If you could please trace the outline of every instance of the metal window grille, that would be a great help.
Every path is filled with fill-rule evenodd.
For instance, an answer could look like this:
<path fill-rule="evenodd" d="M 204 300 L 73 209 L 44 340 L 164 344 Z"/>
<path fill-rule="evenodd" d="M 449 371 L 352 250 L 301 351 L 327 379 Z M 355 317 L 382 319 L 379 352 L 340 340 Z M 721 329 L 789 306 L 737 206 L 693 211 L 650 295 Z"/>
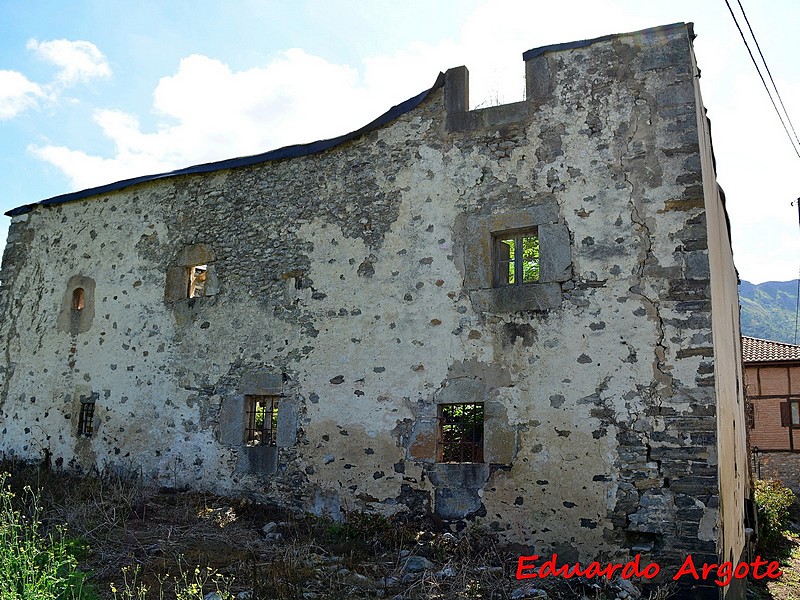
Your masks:
<path fill-rule="evenodd" d="M 540 267 L 540 251 L 537 231 L 533 230 L 509 232 L 494 235 L 494 277 L 496 286 L 515 285 L 539 281 Z"/>
<path fill-rule="evenodd" d="M 245 443 L 249 446 L 276 446 L 277 425 L 279 396 L 246 396 L 246 414 Z"/>
<path fill-rule="evenodd" d="M 438 412 L 438 461 L 448 463 L 478 463 L 483 462 L 483 447 L 484 405 L 480 403 L 468 403 L 466 404 L 449 404 L 439 405 Z"/>
<path fill-rule="evenodd" d="M 78 431 L 78 435 L 83 435 L 87 437 L 91 436 L 94 432 L 93 414 L 94 415 L 95 402 L 91 401 L 82 401 L 79 416 Z"/>

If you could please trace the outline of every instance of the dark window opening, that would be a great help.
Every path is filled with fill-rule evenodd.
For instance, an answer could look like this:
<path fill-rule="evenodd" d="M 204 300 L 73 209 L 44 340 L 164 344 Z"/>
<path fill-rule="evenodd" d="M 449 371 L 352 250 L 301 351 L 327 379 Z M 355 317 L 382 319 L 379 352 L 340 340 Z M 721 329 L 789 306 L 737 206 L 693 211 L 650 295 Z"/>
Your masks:
<path fill-rule="evenodd" d="M 788 400 L 790 401 L 780 402 L 781 422 L 782 427 L 800 427 L 800 400 Z"/>
<path fill-rule="evenodd" d="M 438 406 L 438 420 L 437 461 L 447 463 L 483 463 L 483 444 L 484 406 L 481 402 L 468 404 L 446 404 Z"/>
<path fill-rule="evenodd" d="M 246 414 L 245 443 L 249 446 L 277 446 L 277 427 L 279 396 L 246 396 Z"/>
<path fill-rule="evenodd" d="M 72 310 L 79 311 L 83 310 L 85 305 L 85 299 L 84 288 L 78 287 L 73 290 L 72 297 L 72 302 L 71 306 Z"/>
<path fill-rule="evenodd" d="M 201 265 L 192 266 L 187 268 L 188 279 L 187 286 L 187 298 L 205 297 L 205 289 L 207 277 L 208 267 L 205 263 Z"/>
<path fill-rule="evenodd" d="M 79 416 L 78 431 L 78 435 L 89 437 L 94 433 L 94 425 L 93 421 L 95 402 L 82 400 Z"/>
<path fill-rule="evenodd" d="M 536 229 L 516 232 L 508 232 L 494 235 L 494 262 L 494 276 L 495 286 L 516 285 L 540 281 L 540 257 L 539 238 Z"/>

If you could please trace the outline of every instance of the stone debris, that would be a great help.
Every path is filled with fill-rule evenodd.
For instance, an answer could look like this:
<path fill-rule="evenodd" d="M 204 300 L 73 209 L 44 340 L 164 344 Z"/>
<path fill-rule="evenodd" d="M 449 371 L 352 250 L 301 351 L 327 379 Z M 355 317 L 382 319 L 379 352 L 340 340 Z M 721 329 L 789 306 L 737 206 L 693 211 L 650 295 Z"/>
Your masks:
<path fill-rule="evenodd" d="M 404 567 L 404 571 L 411 573 L 417 573 L 428 570 L 432 570 L 436 568 L 435 564 L 426 558 L 421 556 L 411 556 L 406 561 Z"/>
<path fill-rule="evenodd" d="M 533 599 L 548 600 L 548 595 L 546 591 L 531 584 L 515 589 L 511 594 L 511 600 L 519 600 L 533 598 Z"/>

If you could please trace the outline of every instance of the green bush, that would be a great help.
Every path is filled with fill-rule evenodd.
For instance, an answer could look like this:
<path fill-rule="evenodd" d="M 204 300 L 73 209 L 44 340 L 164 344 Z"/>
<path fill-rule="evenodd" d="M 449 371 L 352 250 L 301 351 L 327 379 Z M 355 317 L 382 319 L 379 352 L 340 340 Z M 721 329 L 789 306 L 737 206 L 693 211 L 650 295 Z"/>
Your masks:
<path fill-rule="evenodd" d="M 0 472 L 0 597 L 4 600 L 86 600 L 88 595 L 84 585 L 85 574 L 78 569 L 74 553 L 74 543 L 66 538 L 63 527 L 57 527 L 46 535 L 42 530 L 40 505 L 37 497 L 29 487 L 24 488 L 25 497 L 20 499 L 28 510 L 26 515 L 13 505 L 14 495 L 6 482 L 9 474 Z"/>
<path fill-rule="evenodd" d="M 795 495 L 790 489 L 782 485 L 780 481 L 774 480 L 755 480 L 755 501 L 758 508 L 759 526 L 759 544 L 763 550 L 781 541 L 783 533 L 787 528 L 789 520 L 789 510 L 795 500 Z"/>

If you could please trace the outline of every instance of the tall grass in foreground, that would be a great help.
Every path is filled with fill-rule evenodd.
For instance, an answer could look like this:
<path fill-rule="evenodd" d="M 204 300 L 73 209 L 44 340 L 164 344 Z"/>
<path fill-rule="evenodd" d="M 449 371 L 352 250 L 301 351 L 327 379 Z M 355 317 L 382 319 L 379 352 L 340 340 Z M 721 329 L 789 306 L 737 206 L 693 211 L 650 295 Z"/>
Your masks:
<path fill-rule="evenodd" d="M 139 568 L 127 568 L 122 569 L 123 581 L 119 589 L 115 584 L 110 585 L 114 600 L 145 600 L 156 597 L 160 600 L 171 598 L 178 600 L 233 600 L 233 595 L 229 589 L 230 582 L 209 567 L 203 570 L 196 566 L 193 572 L 181 570 L 179 576 L 159 578 L 157 584 L 153 589 L 138 580 L 140 573 Z M 214 589 L 209 593 L 203 592 L 210 587 Z M 172 587 L 171 595 L 165 591 Z"/>
<path fill-rule="evenodd" d="M 58 526 L 46 533 L 42 530 L 41 509 L 37 495 L 28 486 L 24 490 L 25 497 L 19 499 L 28 514 L 14 507 L 14 495 L 6 482 L 9 474 L 0 472 L 0 597 L 4 600 L 86 600 L 87 596 L 83 594 L 85 574 L 77 568 L 77 561 L 73 554 L 71 542 L 66 538 L 64 527 Z"/>

